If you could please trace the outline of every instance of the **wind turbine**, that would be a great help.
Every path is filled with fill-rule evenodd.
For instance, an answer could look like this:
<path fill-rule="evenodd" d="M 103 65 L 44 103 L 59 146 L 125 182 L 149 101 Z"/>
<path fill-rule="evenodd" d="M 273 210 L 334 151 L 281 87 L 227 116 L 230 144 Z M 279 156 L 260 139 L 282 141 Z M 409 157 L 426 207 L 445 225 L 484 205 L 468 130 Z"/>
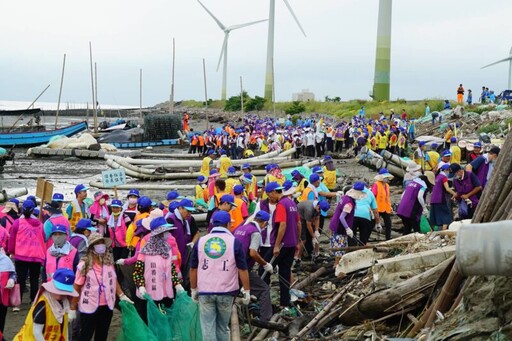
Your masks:
<path fill-rule="evenodd" d="M 238 25 L 235 25 L 227 27 L 218 20 L 206 7 L 201 1 L 197 0 L 199 3 L 211 17 L 212 17 L 219 27 L 224 33 L 224 39 L 217 67 L 217 71 L 219 70 L 220 64 L 223 59 L 223 75 L 222 82 L 221 99 L 226 101 L 226 93 L 227 71 L 228 41 L 230 32 L 237 29 L 256 24 L 262 22 L 267 21 L 267 19 L 261 20 L 256 21 Z"/>
<path fill-rule="evenodd" d="M 392 3 L 392 0 L 380 0 L 379 5 L 376 54 L 375 67 L 374 83 L 372 95 L 373 99 L 377 101 L 389 101 L 390 93 L 390 62 L 391 40 Z"/>
<path fill-rule="evenodd" d="M 273 100 L 274 76 L 274 34 L 275 12 L 275 0 L 270 0 L 269 23 L 268 29 L 267 52 L 265 83 L 264 98 L 268 100 Z M 283 0 L 289 11 L 293 17 L 300 29 L 306 38 L 305 32 L 292 9 L 288 1 L 289 0 Z"/>
<path fill-rule="evenodd" d="M 508 57 L 490 64 L 485 66 L 480 69 L 482 69 L 498 64 L 504 62 L 509 62 L 508 84 L 508 88 L 506 89 L 512 89 L 511 87 L 512 71 L 512 47 L 510 51 Z"/>

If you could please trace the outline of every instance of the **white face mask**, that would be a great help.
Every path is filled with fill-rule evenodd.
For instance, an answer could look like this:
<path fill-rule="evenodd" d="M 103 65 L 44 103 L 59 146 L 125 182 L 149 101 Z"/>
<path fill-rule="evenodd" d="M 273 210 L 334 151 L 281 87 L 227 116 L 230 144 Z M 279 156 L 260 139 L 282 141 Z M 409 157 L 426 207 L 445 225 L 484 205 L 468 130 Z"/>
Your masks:
<path fill-rule="evenodd" d="M 106 244 L 98 244 L 93 246 L 94 248 L 95 253 L 99 255 L 104 255 L 106 252 Z"/>
<path fill-rule="evenodd" d="M 128 199 L 129 204 L 133 204 L 131 205 L 137 204 L 138 198 L 132 198 L 132 197 Z"/>
<path fill-rule="evenodd" d="M 53 242 L 56 248 L 62 248 L 64 245 L 66 241 L 67 236 L 64 234 L 53 234 L 52 237 Z"/>

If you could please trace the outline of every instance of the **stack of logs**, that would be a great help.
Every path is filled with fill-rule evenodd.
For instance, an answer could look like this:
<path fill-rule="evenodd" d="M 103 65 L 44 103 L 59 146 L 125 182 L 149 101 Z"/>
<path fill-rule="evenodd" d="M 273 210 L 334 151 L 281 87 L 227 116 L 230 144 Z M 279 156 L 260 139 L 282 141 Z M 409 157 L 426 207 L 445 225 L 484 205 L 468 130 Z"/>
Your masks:
<path fill-rule="evenodd" d="M 403 178 L 405 174 L 405 170 L 407 167 L 410 161 L 406 161 L 402 159 L 397 155 L 385 150 L 382 151 L 381 154 L 377 154 L 367 147 L 363 147 L 357 157 L 359 163 L 373 169 L 379 170 L 383 168 L 387 168 L 390 173 L 399 178 Z"/>

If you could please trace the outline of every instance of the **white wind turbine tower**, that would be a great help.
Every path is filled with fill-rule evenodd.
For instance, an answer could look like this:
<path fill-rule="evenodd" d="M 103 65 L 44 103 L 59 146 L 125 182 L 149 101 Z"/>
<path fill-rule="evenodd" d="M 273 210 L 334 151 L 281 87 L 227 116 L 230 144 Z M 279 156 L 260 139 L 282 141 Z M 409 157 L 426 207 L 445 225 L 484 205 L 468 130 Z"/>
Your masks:
<path fill-rule="evenodd" d="M 490 64 L 485 66 L 480 69 L 482 69 L 498 64 L 503 62 L 507 62 L 507 60 L 509 64 L 508 81 L 508 88 L 506 89 L 510 90 L 511 89 L 512 71 L 512 47 L 510 51 L 508 57 Z"/>
<path fill-rule="evenodd" d="M 223 59 L 223 69 L 221 97 L 222 101 L 226 99 L 227 68 L 228 44 L 229 35 L 231 31 L 237 29 L 256 24 L 262 22 L 266 21 L 269 19 L 260 20 L 243 24 L 238 25 L 234 25 L 227 27 L 218 20 L 201 2 L 202 1 L 197 0 L 199 3 L 214 20 L 216 22 L 220 29 L 224 31 L 224 39 L 222 48 L 217 67 L 217 71 L 219 70 L 220 64 Z"/>
<path fill-rule="evenodd" d="M 267 53 L 266 68 L 265 81 L 264 98 L 268 100 L 273 100 L 274 78 L 274 34 L 275 12 L 275 0 L 270 0 L 269 23 L 268 30 Z M 305 31 L 302 27 L 288 1 L 289 0 L 283 0 L 288 9 L 305 37 L 306 37 Z"/>

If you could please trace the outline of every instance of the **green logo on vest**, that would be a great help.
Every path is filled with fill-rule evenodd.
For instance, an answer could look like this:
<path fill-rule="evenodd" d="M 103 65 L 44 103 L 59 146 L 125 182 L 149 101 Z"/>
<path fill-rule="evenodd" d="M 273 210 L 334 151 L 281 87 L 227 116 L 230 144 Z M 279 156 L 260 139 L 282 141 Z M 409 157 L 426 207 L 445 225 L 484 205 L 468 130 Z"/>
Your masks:
<path fill-rule="evenodd" d="M 225 241 L 221 238 L 217 237 L 213 237 L 209 239 L 205 243 L 204 247 L 204 251 L 206 255 L 210 258 L 216 259 L 221 257 L 222 256 L 223 256 L 226 251 L 226 245 Z"/>

